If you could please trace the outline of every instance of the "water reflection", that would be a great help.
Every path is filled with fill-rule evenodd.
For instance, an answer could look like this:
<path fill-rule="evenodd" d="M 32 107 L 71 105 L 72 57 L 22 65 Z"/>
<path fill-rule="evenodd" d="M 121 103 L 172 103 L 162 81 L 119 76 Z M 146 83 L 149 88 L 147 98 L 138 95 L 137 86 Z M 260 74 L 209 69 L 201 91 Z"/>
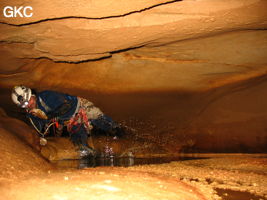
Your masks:
<path fill-rule="evenodd" d="M 217 189 L 219 188 L 215 189 L 217 193 L 222 199 L 223 200 L 239 200 L 237 199 L 244 200 L 264 200 L 264 197 L 259 196 L 252 194 L 248 192 L 240 191 L 235 191 L 227 189 Z"/>
<path fill-rule="evenodd" d="M 112 166 L 110 167 L 117 166 L 126 167 L 133 166 L 134 164 L 134 158 L 132 157 L 117 158 L 113 156 L 108 157 L 92 158 L 86 158 L 79 160 L 77 164 L 78 164 L 77 168 L 80 169 L 93 167 L 102 166 Z"/>
<path fill-rule="evenodd" d="M 51 162 L 57 167 L 62 168 L 75 168 L 79 169 L 90 168 L 101 166 L 118 167 L 127 167 L 135 165 L 139 165 L 154 164 L 168 163 L 172 161 L 178 161 L 187 160 L 198 159 L 202 159 L 204 158 L 186 157 L 162 157 L 142 158 L 136 158 L 130 155 L 131 156 L 125 157 L 118 157 L 112 156 L 106 157 L 102 156 L 94 158 L 88 157 L 90 158 L 85 158 L 78 160 L 67 160 L 55 161 Z"/>

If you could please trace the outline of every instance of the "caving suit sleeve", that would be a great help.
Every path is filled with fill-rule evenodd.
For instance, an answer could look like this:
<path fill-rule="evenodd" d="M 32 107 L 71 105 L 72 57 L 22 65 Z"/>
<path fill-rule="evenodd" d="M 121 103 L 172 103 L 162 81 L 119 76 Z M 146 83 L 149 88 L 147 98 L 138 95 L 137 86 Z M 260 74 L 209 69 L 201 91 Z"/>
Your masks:
<path fill-rule="evenodd" d="M 76 109 L 78 100 L 77 101 L 77 97 L 53 91 L 43 91 L 37 95 L 37 102 L 38 108 L 40 108 L 47 115 L 48 119 L 52 118 L 57 117 L 61 120 L 69 120 L 69 119 L 74 113 Z"/>

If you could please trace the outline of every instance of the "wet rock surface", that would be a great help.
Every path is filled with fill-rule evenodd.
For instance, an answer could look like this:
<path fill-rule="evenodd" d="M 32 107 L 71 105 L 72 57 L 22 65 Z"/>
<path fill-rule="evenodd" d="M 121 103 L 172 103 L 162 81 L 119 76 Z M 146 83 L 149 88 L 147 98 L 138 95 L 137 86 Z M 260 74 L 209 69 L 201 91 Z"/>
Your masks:
<path fill-rule="evenodd" d="M 209 155 L 214 158 L 176 162 L 168 164 L 133 167 L 129 168 L 130 170 L 139 171 L 150 172 L 178 178 L 199 188 L 206 187 L 211 188 L 228 189 L 231 194 L 231 190 L 243 192 L 245 191 L 257 195 L 256 199 L 267 199 L 267 172 L 266 163 L 267 165 L 266 155 L 236 155 L 232 156 L 228 154 L 220 156 L 219 155 Z M 238 199 L 243 195 L 239 196 L 237 192 L 233 197 L 233 199 Z M 212 199 L 221 199 L 215 196 Z M 218 193 L 223 196 L 221 192 Z M 227 194 L 227 191 L 223 192 Z"/>
<path fill-rule="evenodd" d="M 179 198 L 187 200 L 206 200 L 207 198 L 196 188 L 184 182 L 166 177 L 161 177 L 148 173 L 131 172 L 126 169 L 96 168 L 98 169 L 90 169 L 79 171 L 66 171 L 58 173 L 51 172 L 44 177 L 34 177 L 24 181 L 20 181 L 15 185 L 8 185 L 13 187 L 8 190 L 4 190 L 7 188 L 2 186 L 0 190 L 2 195 L 5 199 L 77 199 L 75 198 L 84 199 L 150 199 L 163 199 L 173 200 Z"/>
<path fill-rule="evenodd" d="M 219 199 L 216 191 L 226 200 L 230 197 L 230 190 L 252 194 L 251 198 L 266 199 L 266 158 L 256 158 L 250 155 L 231 157 L 227 155 L 223 157 L 190 161 L 183 161 L 157 165 L 136 166 L 128 168 L 102 167 L 80 170 L 64 169 L 57 170 L 47 160 L 77 159 L 77 153 L 68 138 L 49 138 L 49 146 L 40 149 L 38 136 L 26 123 L 22 110 L 17 110 L 10 100 L 10 90 L 15 85 L 23 84 L 38 90 L 51 89 L 88 98 L 113 118 L 136 130 L 136 137 L 109 142 L 107 146 L 113 150 L 116 155 L 132 154 L 137 157 L 154 156 L 187 152 L 266 152 L 266 104 L 263 100 L 266 96 L 266 51 L 267 5 L 265 0 L 193 1 L 163 1 L 159 0 L 147 1 L 85 1 L 4 1 L 0 3 L 1 11 L 5 5 L 31 5 L 34 9 L 34 16 L 30 18 L 5 18 L 0 15 L 0 106 L 6 111 L 0 110 L 0 190 L 2 199 L 76 199 L 80 198 L 101 199 L 201 199 L 214 200 Z M 94 141 L 96 148 L 101 152 L 105 146 L 105 138 L 98 137 Z M 241 197 L 236 193 L 235 200 Z"/>
<path fill-rule="evenodd" d="M 168 164 L 135 166 L 127 168 L 121 167 L 105 167 L 89 168 L 81 170 L 69 170 L 67 169 L 58 171 L 52 170 L 35 175 L 27 176 L 23 179 L 1 179 L 1 186 L 0 190 L 2 195 L 5 199 L 50 199 L 65 198 L 69 199 L 76 198 L 105 199 L 107 198 L 112 199 L 175 199 L 179 198 L 184 199 L 213 200 L 218 199 L 237 199 L 247 194 L 252 194 L 246 196 L 256 200 L 266 199 L 267 195 L 266 176 L 266 158 L 256 157 L 252 155 L 236 155 L 232 158 L 230 154 L 219 158 L 212 158 L 190 161 L 183 161 L 173 162 Z"/>
<path fill-rule="evenodd" d="M 172 162 L 167 164 L 134 166 L 129 168 L 119 167 L 107 167 L 85 168 L 81 170 L 65 169 L 61 168 L 57 170 L 53 165 L 41 158 L 38 152 L 21 141 L 29 134 L 27 126 L 20 121 L 10 118 L 1 110 L 2 121 L 0 133 L 1 151 L 1 158 L 0 190 L 1 194 L 4 199 L 43 199 L 76 198 L 80 197 L 96 199 L 124 199 L 128 196 L 128 199 L 175 199 L 179 198 L 188 199 L 205 199 L 209 200 L 220 199 L 216 193 L 216 188 L 223 189 L 228 189 L 224 193 L 230 194 L 229 190 L 244 192 L 245 191 L 255 195 L 261 199 L 267 198 L 267 186 L 266 155 L 259 155 L 255 154 L 249 155 L 234 155 L 226 154 L 206 155 L 207 159 Z M 203 157 L 203 155 L 193 154 L 190 156 Z M 6 128 L 11 124 L 13 125 L 13 129 Z M 60 145 L 57 152 L 63 151 Z M 146 153 L 147 149 L 143 149 L 145 150 L 138 153 Z M 26 126 L 22 129 L 19 129 L 20 126 Z M 135 143 L 139 145 L 144 145 L 141 143 Z M 63 142 L 67 146 L 68 142 Z"/>

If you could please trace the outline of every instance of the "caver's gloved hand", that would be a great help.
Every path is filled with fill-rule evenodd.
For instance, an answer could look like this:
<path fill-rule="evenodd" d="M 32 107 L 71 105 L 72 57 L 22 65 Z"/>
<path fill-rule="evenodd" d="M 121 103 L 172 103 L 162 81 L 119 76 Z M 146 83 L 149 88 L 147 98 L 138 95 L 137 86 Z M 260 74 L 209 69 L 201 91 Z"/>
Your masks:
<path fill-rule="evenodd" d="M 42 110 L 38 109 L 32 109 L 28 111 L 30 114 L 41 119 L 46 120 L 49 118 L 47 116 Z"/>
<path fill-rule="evenodd" d="M 71 107 L 72 106 L 68 103 L 64 103 L 55 110 L 52 111 L 46 114 L 40 109 L 33 109 L 29 110 L 29 113 L 41 119 L 50 120 L 54 118 L 57 118 L 69 111 L 69 110 Z"/>

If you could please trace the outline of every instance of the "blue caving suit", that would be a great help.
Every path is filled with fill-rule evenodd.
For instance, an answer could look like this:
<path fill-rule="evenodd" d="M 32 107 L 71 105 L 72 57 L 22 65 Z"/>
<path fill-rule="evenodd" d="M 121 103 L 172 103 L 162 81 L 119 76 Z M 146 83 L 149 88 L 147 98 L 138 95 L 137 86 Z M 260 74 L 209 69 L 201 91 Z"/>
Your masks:
<path fill-rule="evenodd" d="M 79 97 L 73 96 L 66 94 L 53 91 L 46 90 L 36 94 L 37 109 L 39 109 L 45 114 L 45 118 L 36 117 L 36 116 L 30 113 L 27 114 L 32 120 L 37 128 L 42 132 L 44 131 L 45 125 L 49 123 L 51 119 L 55 118 L 58 120 L 59 124 L 63 125 L 67 121 L 71 119 L 77 111 L 77 109 L 79 102 Z M 115 130 L 116 132 L 119 128 L 119 125 L 115 122 L 109 117 L 103 114 L 102 114 L 92 119 L 88 118 L 91 125 L 98 131 L 113 135 Z M 83 124 L 79 126 L 73 126 L 72 128 L 74 133 L 70 135 L 72 142 L 76 145 L 82 145 L 87 146 L 88 131 Z"/>

